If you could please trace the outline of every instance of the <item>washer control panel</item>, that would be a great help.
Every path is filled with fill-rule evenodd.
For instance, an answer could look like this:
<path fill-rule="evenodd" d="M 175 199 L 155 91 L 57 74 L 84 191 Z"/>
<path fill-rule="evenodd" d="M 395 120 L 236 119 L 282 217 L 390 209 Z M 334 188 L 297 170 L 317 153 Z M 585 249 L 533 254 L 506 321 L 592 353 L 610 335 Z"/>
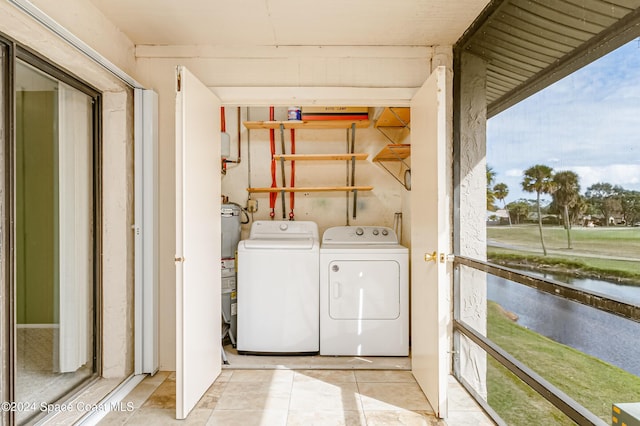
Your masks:
<path fill-rule="evenodd" d="M 318 230 L 316 222 L 306 221 L 254 221 L 250 230 L 250 239 L 258 239 L 307 238 L 318 239 Z"/>
<path fill-rule="evenodd" d="M 322 243 L 337 244 L 398 244 L 397 234 L 390 228 L 382 226 L 338 226 L 329 228 L 323 233 Z"/>

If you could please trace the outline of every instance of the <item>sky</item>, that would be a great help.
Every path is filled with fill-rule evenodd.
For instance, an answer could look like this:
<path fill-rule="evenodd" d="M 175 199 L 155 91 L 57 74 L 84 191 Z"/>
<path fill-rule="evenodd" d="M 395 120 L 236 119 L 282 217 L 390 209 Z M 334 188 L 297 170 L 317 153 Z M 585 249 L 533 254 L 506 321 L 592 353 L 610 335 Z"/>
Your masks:
<path fill-rule="evenodd" d="M 640 190 L 640 38 L 632 41 L 490 119 L 487 125 L 487 162 L 496 173 L 495 183 L 503 182 L 509 186 L 509 194 L 505 201 L 509 203 L 521 198 L 535 199 L 535 194 L 523 192 L 521 186 L 523 171 L 536 164 L 542 164 L 552 167 L 555 171 L 572 170 L 579 175 L 582 195 L 590 185 L 600 182 L 607 182 L 631 190 Z"/>

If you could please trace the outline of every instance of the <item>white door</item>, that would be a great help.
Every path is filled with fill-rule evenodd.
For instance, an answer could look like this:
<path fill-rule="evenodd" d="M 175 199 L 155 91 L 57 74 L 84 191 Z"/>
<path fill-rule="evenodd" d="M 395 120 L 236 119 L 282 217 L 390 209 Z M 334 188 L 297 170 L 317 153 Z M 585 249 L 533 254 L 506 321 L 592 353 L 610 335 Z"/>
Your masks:
<path fill-rule="evenodd" d="M 451 235 L 450 205 L 452 200 L 451 177 L 452 160 L 450 150 L 452 136 L 449 110 L 451 78 L 446 68 L 441 66 L 434 71 L 411 101 L 411 145 L 412 167 L 411 226 L 412 258 L 411 300 L 412 372 L 439 417 L 447 417 L 447 381 L 449 372 L 451 308 L 451 275 L 446 263 L 440 261 L 440 255 L 450 253 Z M 425 255 L 435 253 L 434 260 L 425 261 Z"/>
<path fill-rule="evenodd" d="M 220 263 L 221 253 L 220 220 L 221 175 L 220 170 L 220 100 L 183 66 L 177 68 L 176 123 L 176 347 L 176 419 L 184 419 L 221 372 L 221 274 Z"/>

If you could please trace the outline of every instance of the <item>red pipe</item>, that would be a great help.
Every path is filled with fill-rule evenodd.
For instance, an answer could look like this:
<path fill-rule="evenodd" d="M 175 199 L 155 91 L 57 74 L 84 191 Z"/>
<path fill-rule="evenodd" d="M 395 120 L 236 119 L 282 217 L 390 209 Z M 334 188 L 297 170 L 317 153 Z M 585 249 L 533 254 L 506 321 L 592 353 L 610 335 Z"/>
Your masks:
<path fill-rule="evenodd" d="M 290 207 L 289 220 L 294 220 L 294 215 L 295 193 L 290 191 Z M 292 188 L 295 187 L 295 160 L 291 160 L 291 174 L 290 185 Z M 291 147 L 291 154 L 295 154 L 296 151 L 295 146 L 295 129 L 290 129 Z"/>

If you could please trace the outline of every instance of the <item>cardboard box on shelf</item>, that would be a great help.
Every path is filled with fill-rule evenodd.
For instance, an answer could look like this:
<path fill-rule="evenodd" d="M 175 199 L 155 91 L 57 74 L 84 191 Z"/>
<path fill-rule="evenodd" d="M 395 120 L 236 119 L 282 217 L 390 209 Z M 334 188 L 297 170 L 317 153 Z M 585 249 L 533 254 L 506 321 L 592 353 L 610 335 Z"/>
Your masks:
<path fill-rule="evenodd" d="M 316 120 L 365 120 L 369 118 L 368 113 L 368 107 L 340 106 L 315 106 L 311 107 L 302 107 L 301 117 L 303 121 Z"/>

